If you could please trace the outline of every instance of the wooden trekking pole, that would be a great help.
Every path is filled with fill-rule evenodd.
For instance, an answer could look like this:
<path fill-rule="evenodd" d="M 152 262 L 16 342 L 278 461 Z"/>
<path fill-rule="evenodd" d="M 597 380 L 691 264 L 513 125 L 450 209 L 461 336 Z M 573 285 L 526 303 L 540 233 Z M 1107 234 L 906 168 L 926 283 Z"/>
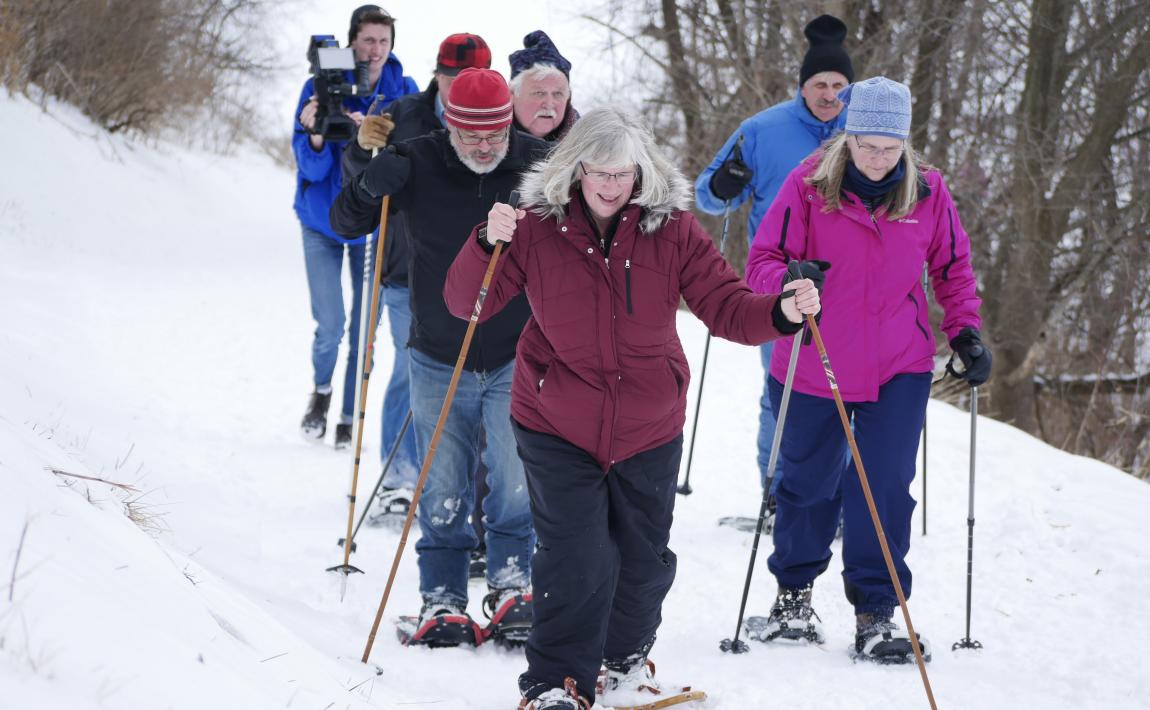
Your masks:
<path fill-rule="evenodd" d="M 503 241 L 497 241 L 485 273 L 449 384 L 448 389 L 415 486 L 411 502 L 403 527 L 384 592 L 372 625 L 361 661 L 367 663 L 389 598 L 426 479 L 437 450 L 438 443 L 444 428 L 469 349 L 503 245 Z M 507 203 L 514 207 L 518 205 L 519 191 L 512 191 Z"/>
<path fill-rule="evenodd" d="M 366 404 L 369 381 L 373 363 L 376 319 L 379 302 L 380 283 L 384 253 L 390 196 L 384 195 L 381 206 L 378 243 L 375 256 L 374 271 L 369 273 L 372 247 L 370 234 L 365 245 L 365 260 L 364 273 L 365 279 L 372 273 L 370 307 L 364 310 L 363 306 L 368 305 L 367 288 L 362 290 L 358 373 L 358 388 L 353 419 L 354 433 L 354 445 L 351 466 L 351 480 L 348 503 L 347 533 L 345 538 L 343 563 L 326 570 L 341 573 L 340 601 L 344 600 L 348 575 L 363 571 L 350 564 L 358 477 L 360 465 Z"/>
<path fill-rule="evenodd" d="M 920 643 L 914 629 L 906 600 L 877 510 L 865 470 L 839 388 L 818 326 L 814 316 L 807 314 L 806 319 L 811 333 L 816 344 L 829 386 L 835 401 L 876 533 L 890 578 L 898 599 L 900 608 L 904 618 L 924 687 L 932 710 L 938 710 L 927 673 Z M 792 266 L 797 272 L 797 262 L 792 262 Z"/>

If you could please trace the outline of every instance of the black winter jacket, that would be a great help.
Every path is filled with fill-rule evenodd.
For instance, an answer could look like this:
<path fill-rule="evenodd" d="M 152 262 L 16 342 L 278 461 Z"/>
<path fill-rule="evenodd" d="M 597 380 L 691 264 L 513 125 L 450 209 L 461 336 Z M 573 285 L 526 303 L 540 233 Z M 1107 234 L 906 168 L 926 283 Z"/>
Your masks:
<path fill-rule="evenodd" d="M 411 293 L 412 327 L 409 346 L 441 362 L 455 364 L 468 322 L 454 317 L 445 306 L 443 291 L 447 272 L 475 226 L 486 221 L 488 211 L 496 201 L 506 201 L 529 166 L 546 155 L 549 145 L 527 134 L 512 130 L 507 155 L 495 169 L 485 175 L 476 174 L 460 161 L 444 129 L 395 145 L 372 159 L 388 165 L 388 180 L 383 194 L 391 194 L 391 210 L 405 213 L 411 237 L 410 284 Z M 513 361 L 518 338 L 531 312 L 525 296 L 520 294 L 498 314 L 477 327 L 465 365 L 468 371 L 490 371 Z M 373 197 L 364 187 L 361 178 L 346 181 L 330 212 L 332 228 L 339 234 L 350 238 L 376 229 L 382 197 Z"/>
<path fill-rule="evenodd" d="M 389 141 L 392 145 L 444 128 L 436 115 L 435 106 L 438 89 L 437 82 L 433 78 L 428 87 L 422 92 L 405 96 L 390 103 L 383 111 L 392 115 L 395 125 Z M 389 216 L 385 245 L 385 257 L 383 280 L 396 286 L 409 287 L 410 231 L 403 212 Z M 371 153 L 360 147 L 356 141 L 350 141 L 343 152 L 342 167 L 345 182 L 358 178 L 371 159 Z"/>

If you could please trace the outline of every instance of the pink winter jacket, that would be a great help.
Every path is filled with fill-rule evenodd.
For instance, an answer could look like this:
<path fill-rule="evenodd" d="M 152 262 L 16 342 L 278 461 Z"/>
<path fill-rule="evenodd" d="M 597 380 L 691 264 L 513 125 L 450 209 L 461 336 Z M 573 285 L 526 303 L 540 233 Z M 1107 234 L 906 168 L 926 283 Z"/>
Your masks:
<path fill-rule="evenodd" d="M 842 395 L 845 401 L 876 401 L 879 388 L 898 374 L 932 372 L 935 347 L 922 280 L 923 264 L 927 265 L 936 299 L 945 312 L 941 327 L 950 340 L 964 327 L 980 328 L 979 300 L 970 261 L 970 244 L 942 178 L 937 171 L 921 172 L 920 200 L 911 215 L 892 221 L 879 214 L 873 217 L 857 197 L 845 192 L 840 211 L 823 213 L 825 203 L 805 179 L 817 167 L 817 154 L 792 171 L 758 228 L 747 260 L 746 283 L 758 293 L 779 292 L 790 259 L 821 259 L 831 262 L 821 296 L 822 312 L 820 330 Z M 800 393 L 828 398 L 832 396 L 815 346 L 801 347 L 793 388 Z M 788 342 L 775 347 L 769 372 L 781 383 L 785 378 L 791 351 Z"/>
<path fill-rule="evenodd" d="M 575 196 L 569 206 L 551 206 L 545 217 L 532 210 L 519 222 L 512 241 L 498 262 L 479 321 L 497 312 L 514 296 L 525 290 L 533 313 L 519 339 L 512 389 L 511 416 L 524 427 L 562 438 L 592 455 L 605 471 L 614 463 L 670 441 L 683 431 L 689 370 L 675 326 L 680 296 L 715 336 L 753 346 L 782 336 L 773 323 L 772 310 L 778 297 L 754 294 L 727 264 L 692 214 L 666 205 L 653 214 L 632 204 L 623 209 L 608 260 L 597 247 L 593 230 Z M 450 311 L 459 318 L 470 318 L 489 258 L 473 232 L 448 273 L 443 295 Z M 527 190 L 524 205 L 542 205 L 541 196 Z"/>

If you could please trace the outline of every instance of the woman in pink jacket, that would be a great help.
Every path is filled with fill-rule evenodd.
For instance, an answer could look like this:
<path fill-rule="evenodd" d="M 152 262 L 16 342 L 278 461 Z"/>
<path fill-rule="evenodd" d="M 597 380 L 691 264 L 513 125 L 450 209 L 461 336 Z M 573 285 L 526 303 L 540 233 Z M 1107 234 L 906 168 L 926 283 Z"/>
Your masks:
<path fill-rule="evenodd" d="M 793 281 L 794 298 L 753 294 L 722 258 L 709 237 L 687 210 L 692 187 L 660 151 L 644 121 L 631 114 L 604 107 L 585 114 L 546 160 L 533 166 L 522 184 L 524 210 L 497 203 L 455 260 L 445 286 L 445 300 L 456 317 L 469 318 L 495 242 L 508 242 L 497 265 L 481 315 L 487 318 L 523 290 L 533 310 L 518 344 L 512 393 L 513 429 L 525 469 L 539 544 L 533 562 L 534 623 L 526 648 L 528 669 L 519 679 L 523 710 L 581 710 L 595 703 L 599 667 L 604 666 L 599 700 L 608 705 L 633 705 L 646 689 L 656 687 L 647 658 L 661 619 L 661 606 L 675 576 L 676 556 L 667 546 L 676 492 L 689 372 L 675 326 L 680 297 L 715 335 L 753 346 L 800 330 L 801 313 L 818 313 L 820 297 L 808 279 Z"/>
<path fill-rule="evenodd" d="M 921 163 L 908 142 L 911 114 L 910 91 L 902 84 L 879 76 L 848 87 L 841 97 L 847 105 L 846 129 L 792 172 L 756 232 L 746 268 L 747 283 L 760 294 L 779 290 L 790 260 L 801 260 L 801 273 L 823 285 L 821 331 L 846 405 L 904 592 L 910 597 L 912 577 L 906 562 L 914 500 L 909 494 L 934 366 L 935 345 L 922 278 L 925 264 L 944 317 L 941 325 L 972 386 L 983 383 L 990 375 L 991 354 L 980 338 L 979 300 L 970 261 L 970 244 L 940 173 Z M 856 614 L 855 650 L 858 657 L 885 662 L 914 662 L 908 634 L 893 620 L 898 601 L 885 565 L 822 364 L 814 346 L 801 347 L 780 453 L 785 472 L 777 493 L 774 550 L 767 563 L 778 584 L 778 595 L 768 618 L 748 622 L 748 635 L 759 640 L 792 639 L 825 640 L 811 603 L 813 583 L 831 562 L 830 544 L 843 515 L 843 585 Z M 770 390 L 778 410 L 791 348 L 777 347 L 772 357 Z"/>

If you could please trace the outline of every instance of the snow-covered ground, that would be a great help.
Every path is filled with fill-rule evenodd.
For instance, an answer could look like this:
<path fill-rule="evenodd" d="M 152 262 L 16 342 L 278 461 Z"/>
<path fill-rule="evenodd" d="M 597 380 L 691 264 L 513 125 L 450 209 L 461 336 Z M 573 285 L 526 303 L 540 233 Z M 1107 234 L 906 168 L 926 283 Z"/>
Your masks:
<path fill-rule="evenodd" d="M 394 639 L 390 619 L 418 608 L 413 550 L 406 554 L 369 666 L 358 663 L 398 539 L 396 533 L 364 528 L 353 561 L 367 573 L 353 577 L 341 604 L 338 577 L 323 570 L 341 561 L 350 455 L 303 442 L 295 431 L 310 388 L 310 322 L 297 224 L 290 209 L 294 176 L 253 153 L 225 159 L 164 147 L 149 150 L 100 135 L 72 109 L 52 104 L 47 116 L 24 100 L 2 97 L 0 125 L 21 127 L 5 133 L 0 174 L 0 619 L 0 708 L 44 708 L 514 708 L 522 655 L 492 647 L 438 651 L 402 648 Z M 989 418 L 980 420 L 973 632 L 985 650 L 952 652 L 949 645 L 963 636 L 969 415 L 941 403 L 930 404 L 929 536 L 915 519 L 913 618 L 935 647 L 930 677 L 940 708 L 1150 708 L 1150 551 L 1150 488 L 1103 463 L 1062 453 Z M 709 708 L 855 708 L 928 707 L 917 670 L 851 664 L 853 617 L 842 594 L 837 561 L 816 586 L 816 605 L 830 637 L 825 647 L 754 647 L 746 656 L 722 655 L 717 644 L 733 632 L 752 536 L 715 525 L 719 515 L 758 513 L 754 442 L 760 370 L 755 350 L 714 341 L 689 497 L 680 499 L 671 545 L 679 553 L 679 578 L 667 602 L 655 658 L 661 677 L 707 689 Z M 363 487 L 375 483 L 380 389 L 371 397 Z M 775 589 L 760 560 L 748 612 L 765 614 Z M 701 359 L 704 330 L 686 313 L 680 325 L 688 354 Z M 378 380 L 386 373 L 388 343 L 382 342 Z M 77 477 L 99 477 L 135 488 L 127 490 Z M 152 531 L 128 521 L 124 501 Z M 482 588 L 473 587 L 472 613 L 478 616 Z"/>

